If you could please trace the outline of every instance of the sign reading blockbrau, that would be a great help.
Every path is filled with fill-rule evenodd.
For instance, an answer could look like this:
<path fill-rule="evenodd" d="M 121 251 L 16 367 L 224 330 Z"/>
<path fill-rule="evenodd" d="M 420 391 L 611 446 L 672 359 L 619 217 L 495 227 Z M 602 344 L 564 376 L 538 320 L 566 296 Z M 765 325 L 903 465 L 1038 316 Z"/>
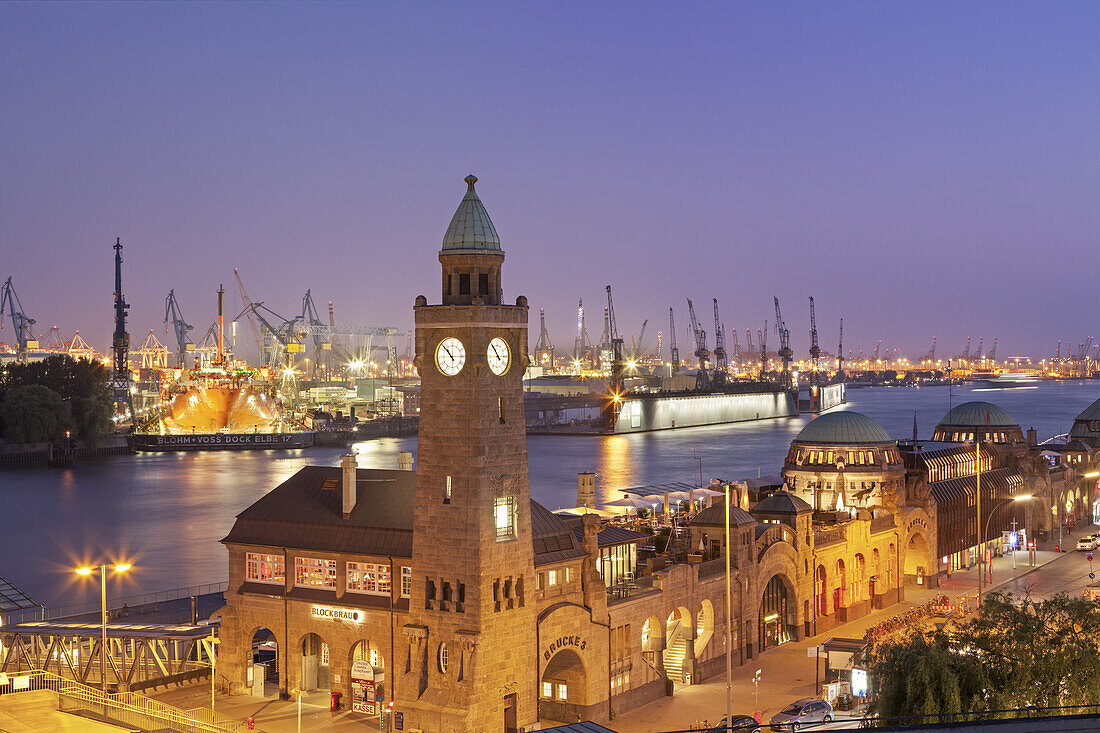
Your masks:
<path fill-rule="evenodd" d="M 562 636 L 548 645 L 544 652 L 544 657 L 545 661 L 549 661 L 556 652 L 566 647 L 573 647 L 583 651 L 586 647 L 586 641 L 577 636 Z"/>
<path fill-rule="evenodd" d="M 354 623 L 361 623 L 364 618 L 364 613 L 358 610 L 315 605 L 311 607 L 311 618 L 318 619 L 344 621 L 348 621 Z"/>

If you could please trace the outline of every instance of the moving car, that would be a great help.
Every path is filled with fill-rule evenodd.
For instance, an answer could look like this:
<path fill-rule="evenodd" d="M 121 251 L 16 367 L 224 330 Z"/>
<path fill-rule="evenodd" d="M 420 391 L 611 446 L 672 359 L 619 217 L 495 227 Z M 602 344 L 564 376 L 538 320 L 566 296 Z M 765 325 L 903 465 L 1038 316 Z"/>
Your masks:
<path fill-rule="evenodd" d="M 1076 549 L 1079 551 L 1091 551 L 1096 549 L 1096 544 L 1093 538 L 1089 536 L 1084 536 L 1077 542 Z"/>
<path fill-rule="evenodd" d="M 761 729 L 761 724 L 754 717 L 747 715 L 733 715 L 731 719 L 731 729 L 737 733 L 760 733 Z M 712 728 L 708 729 L 707 733 L 726 733 L 727 729 L 724 717 L 721 723 Z"/>
<path fill-rule="evenodd" d="M 833 711 L 831 705 L 826 701 L 813 698 L 805 698 L 790 704 L 782 711 L 771 718 L 770 724 L 773 731 L 795 731 L 802 725 L 813 723 L 828 722 L 833 719 Z"/>

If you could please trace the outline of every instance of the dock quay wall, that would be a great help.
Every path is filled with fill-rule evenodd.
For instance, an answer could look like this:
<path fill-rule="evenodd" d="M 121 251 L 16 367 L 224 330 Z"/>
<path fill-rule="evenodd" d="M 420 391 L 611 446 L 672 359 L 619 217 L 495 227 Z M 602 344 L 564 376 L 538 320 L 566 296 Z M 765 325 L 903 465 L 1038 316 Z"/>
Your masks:
<path fill-rule="evenodd" d="M 797 394 L 792 392 L 767 392 L 761 393 L 727 394 L 693 394 L 631 398 L 624 401 L 614 432 L 620 434 L 796 416 L 798 412 Z"/>

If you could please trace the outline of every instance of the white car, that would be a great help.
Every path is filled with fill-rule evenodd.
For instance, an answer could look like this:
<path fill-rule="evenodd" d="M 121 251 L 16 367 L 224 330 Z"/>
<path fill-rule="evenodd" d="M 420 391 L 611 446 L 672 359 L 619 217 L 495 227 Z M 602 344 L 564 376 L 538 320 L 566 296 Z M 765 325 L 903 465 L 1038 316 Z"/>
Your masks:
<path fill-rule="evenodd" d="M 1090 537 L 1086 536 L 1081 538 L 1077 543 L 1076 547 L 1077 551 L 1091 551 L 1096 549 L 1096 542 Z"/>

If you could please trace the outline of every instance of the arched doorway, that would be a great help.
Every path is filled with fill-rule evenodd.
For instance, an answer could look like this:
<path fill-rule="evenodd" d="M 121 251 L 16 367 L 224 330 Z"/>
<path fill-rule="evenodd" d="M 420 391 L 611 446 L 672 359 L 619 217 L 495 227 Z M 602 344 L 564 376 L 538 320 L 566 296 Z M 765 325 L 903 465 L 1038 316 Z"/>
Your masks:
<path fill-rule="evenodd" d="M 309 633 L 303 637 L 301 644 L 301 667 L 299 687 L 302 691 L 326 690 L 330 688 L 329 663 L 329 648 L 320 636 L 314 633 Z"/>
<path fill-rule="evenodd" d="M 865 600 L 865 595 L 867 590 L 866 583 L 866 564 L 864 556 L 858 552 L 855 557 L 855 566 L 852 589 L 852 603 L 859 603 Z"/>
<path fill-rule="evenodd" d="M 817 610 L 818 616 L 824 616 L 828 615 L 828 601 L 827 574 L 824 565 L 819 565 L 817 569 L 815 582 L 816 584 L 816 597 L 818 606 Z"/>
<path fill-rule="evenodd" d="M 368 640 L 360 640 L 354 644 L 350 652 L 349 662 L 352 673 L 348 682 L 349 705 L 353 711 L 374 715 L 378 712 L 375 702 L 375 697 L 380 694 L 386 696 L 386 670 L 385 659 L 379 647 Z"/>
<path fill-rule="evenodd" d="M 905 582 L 920 585 L 925 585 L 925 578 L 930 570 L 928 564 L 929 550 L 927 541 L 920 532 L 915 532 L 910 538 L 906 549 L 904 563 Z"/>
<path fill-rule="evenodd" d="M 577 653 L 570 649 L 561 649 L 547 663 L 540 680 L 539 693 L 539 718 L 549 720 L 565 722 L 587 719 L 587 699 L 586 674 L 583 661 Z"/>
<path fill-rule="evenodd" d="M 714 630 L 714 611 L 713 606 L 710 600 L 704 598 L 696 618 L 694 649 L 696 659 L 703 659 L 703 653 L 712 637 Z"/>
<path fill-rule="evenodd" d="M 793 591 L 779 574 L 775 574 L 768 582 L 763 593 L 760 613 L 759 628 L 760 651 L 783 644 L 796 638 L 797 634 L 795 627 L 796 607 Z"/>
<path fill-rule="evenodd" d="M 837 585 L 834 591 L 834 610 L 838 612 L 849 605 L 848 586 L 846 567 L 843 559 L 838 559 L 836 565 L 835 573 Z M 842 617 L 841 620 L 847 620 Z"/>
<path fill-rule="evenodd" d="M 277 638 L 271 630 L 261 627 L 252 634 L 250 653 L 250 662 L 246 674 L 246 682 L 254 697 L 273 697 L 278 693 L 279 677 L 279 652 Z"/>
<path fill-rule="evenodd" d="M 688 646 L 691 641 L 692 623 L 690 612 L 685 607 L 677 607 L 667 618 L 665 627 L 666 631 L 665 649 L 663 655 L 664 668 L 670 679 L 680 682 L 687 682 L 686 675 L 692 671 L 687 663 Z"/>

